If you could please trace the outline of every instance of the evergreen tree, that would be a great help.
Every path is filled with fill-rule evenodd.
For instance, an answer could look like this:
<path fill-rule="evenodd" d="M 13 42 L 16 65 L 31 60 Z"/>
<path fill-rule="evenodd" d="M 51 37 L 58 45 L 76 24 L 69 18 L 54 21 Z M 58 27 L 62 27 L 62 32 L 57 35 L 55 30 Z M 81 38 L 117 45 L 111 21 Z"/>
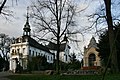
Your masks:
<path fill-rule="evenodd" d="M 41 70 L 52 69 L 53 65 L 47 62 L 47 60 L 45 56 L 35 56 L 37 57 L 32 57 L 32 59 L 33 60 L 29 61 L 28 66 L 30 70 L 28 71 L 34 70 L 32 71 L 37 70 Z"/>
<path fill-rule="evenodd" d="M 0 70 L 1 72 L 4 66 L 4 62 L 5 62 L 4 58 L 0 57 Z"/>
<path fill-rule="evenodd" d="M 68 65 L 70 66 L 67 68 L 75 70 L 76 69 L 80 69 L 81 67 L 81 62 L 80 61 L 76 59 L 76 56 L 74 52 L 70 57 L 70 63 Z"/>
<path fill-rule="evenodd" d="M 105 31 L 100 35 L 99 40 L 98 46 L 100 49 L 99 50 L 101 58 L 101 59 L 103 62 L 104 63 L 103 66 L 106 66 L 107 64 L 110 53 L 110 46 L 108 36 L 108 30 Z M 117 52 L 117 56 L 118 60 L 117 58 L 118 64 L 119 70 L 120 68 L 120 62 L 119 61 L 120 55 L 119 51 L 120 53 L 120 45 L 119 47 L 120 43 L 120 25 L 116 25 L 114 28 L 115 40 Z M 111 67 L 111 63 L 110 62 L 108 66 L 109 67 Z M 111 58 L 110 61 L 111 62 Z"/>

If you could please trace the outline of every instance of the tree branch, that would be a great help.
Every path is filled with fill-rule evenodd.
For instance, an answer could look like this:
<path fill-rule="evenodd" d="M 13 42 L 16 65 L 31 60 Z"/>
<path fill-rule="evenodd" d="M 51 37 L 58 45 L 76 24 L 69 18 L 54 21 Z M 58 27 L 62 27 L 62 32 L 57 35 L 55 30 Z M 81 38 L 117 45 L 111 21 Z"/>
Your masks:
<path fill-rule="evenodd" d="M 4 7 L 7 0 L 4 0 L 1 6 L 0 7 L 0 14 L 1 14 L 3 7 Z"/>

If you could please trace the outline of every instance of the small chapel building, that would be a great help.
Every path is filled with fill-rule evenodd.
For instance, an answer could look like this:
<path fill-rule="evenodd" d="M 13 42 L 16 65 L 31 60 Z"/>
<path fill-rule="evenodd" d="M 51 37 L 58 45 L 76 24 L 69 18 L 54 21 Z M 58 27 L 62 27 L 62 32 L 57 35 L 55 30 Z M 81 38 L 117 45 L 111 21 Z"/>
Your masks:
<path fill-rule="evenodd" d="M 84 47 L 84 51 L 83 62 L 83 69 L 93 69 L 101 66 L 101 63 L 99 53 L 97 50 L 99 49 L 97 46 L 97 45 L 96 41 L 94 37 L 92 37 L 88 46 L 89 47 Z"/>
<path fill-rule="evenodd" d="M 29 60 L 30 60 L 30 58 L 34 56 L 39 56 L 37 55 L 41 56 L 45 56 L 47 60 L 48 63 L 53 63 L 54 61 L 54 54 L 50 52 L 48 48 L 47 47 L 42 45 L 43 44 L 40 44 L 35 40 L 32 38 L 30 32 L 31 34 L 31 31 L 29 23 L 29 18 L 27 13 L 27 17 L 26 24 L 24 26 L 23 31 L 23 35 L 20 37 L 16 38 L 14 42 L 10 45 L 10 58 L 9 62 L 10 60 L 10 65 L 9 70 L 15 72 L 16 67 L 17 65 L 17 61 L 20 65 L 21 67 L 22 65 L 23 70 L 27 69 L 27 65 Z"/>

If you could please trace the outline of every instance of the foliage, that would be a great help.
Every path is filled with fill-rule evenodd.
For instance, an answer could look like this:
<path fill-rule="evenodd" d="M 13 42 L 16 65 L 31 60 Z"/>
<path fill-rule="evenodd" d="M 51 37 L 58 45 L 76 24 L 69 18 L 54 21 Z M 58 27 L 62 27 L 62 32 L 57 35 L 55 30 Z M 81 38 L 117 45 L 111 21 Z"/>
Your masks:
<path fill-rule="evenodd" d="M 16 68 L 16 72 L 14 73 L 22 73 L 23 71 L 23 67 L 19 64 L 17 62 Z"/>
<path fill-rule="evenodd" d="M 102 33 L 99 38 L 99 43 L 98 44 L 99 50 L 97 50 L 101 53 L 99 54 L 101 58 L 101 61 L 103 62 L 102 66 L 106 66 L 108 59 L 108 58 L 110 54 L 110 49 L 108 41 L 109 41 L 108 38 L 108 31 L 106 31 Z"/>
<path fill-rule="evenodd" d="M 8 36 L 9 35 L 3 34 L 1 32 L 0 37 L 0 50 L 1 52 L 0 57 L 2 53 L 2 57 L 7 61 L 8 61 L 8 54 L 10 50 L 10 44 L 12 43 L 13 39 Z"/>
<path fill-rule="evenodd" d="M 4 68 L 4 72 L 5 71 L 9 69 L 9 62 L 4 59 L 5 58 L 0 57 L 0 71 L 3 71 Z"/>
<path fill-rule="evenodd" d="M 15 58 L 16 66 L 15 74 L 16 73 L 21 73 L 23 71 L 23 67 L 21 65 L 18 60 L 18 58 Z"/>
<path fill-rule="evenodd" d="M 2 62 L 6 70 L 10 69 L 9 68 L 9 60 L 8 62 L 9 57 L 8 53 L 10 52 L 10 45 L 12 42 L 14 40 L 7 35 L 2 33 L 0 35 L 0 50 L 1 54 L 0 52 L 0 57 L 4 59 L 4 61 Z"/>
<path fill-rule="evenodd" d="M 34 57 L 31 57 L 31 60 L 29 60 L 28 65 L 28 69 L 29 71 L 33 71 L 38 70 L 39 71 L 40 70 L 53 69 L 53 64 L 48 63 L 46 57 L 44 56 L 38 56 Z"/>
<path fill-rule="evenodd" d="M 108 31 L 103 32 L 100 36 L 99 39 L 98 47 L 101 48 L 99 50 L 101 58 L 103 62 L 103 66 L 107 66 L 105 65 L 107 64 L 110 53 L 110 46 L 108 42 L 109 42 L 108 37 Z M 120 53 L 120 46 L 119 48 L 120 42 L 120 28 L 119 27 L 120 25 L 119 24 L 115 26 L 114 31 L 115 36 L 115 40 L 117 51 L 118 65 L 118 66 L 120 70 L 120 65 L 118 64 L 120 64 L 119 60 L 120 56 L 119 51 Z M 111 65 L 110 62 L 108 67 L 112 66 Z"/>
<path fill-rule="evenodd" d="M 80 61 L 76 59 L 76 56 L 74 52 L 70 57 L 70 62 L 68 63 L 59 62 L 61 63 L 61 70 L 77 70 L 81 68 L 81 62 Z"/>
<path fill-rule="evenodd" d="M 80 61 L 76 59 L 76 56 L 74 52 L 70 57 L 70 63 L 68 65 L 68 69 L 73 69 L 74 70 L 82 68 L 81 67 L 81 62 Z"/>
<path fill-rule="evenodd" d="M 0 70 L 1 72 L 4 66 L 4 61 L 5 61 L 1 56 L 0 59 Z"/>

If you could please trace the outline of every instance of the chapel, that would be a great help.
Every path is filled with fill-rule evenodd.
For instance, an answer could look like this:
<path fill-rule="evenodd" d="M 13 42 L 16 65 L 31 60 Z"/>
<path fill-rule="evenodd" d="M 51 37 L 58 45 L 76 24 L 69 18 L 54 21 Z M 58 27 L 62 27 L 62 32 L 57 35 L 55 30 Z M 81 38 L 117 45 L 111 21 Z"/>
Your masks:
<path fill-rule="evenodd" d="M 88 46 L 86 47 L 84 47 L 84 51 L 83 62 L 83 69 L 92 69 L 93 67 L 93 69 L 101 66 L 101 63 L 99 54 L 98 49 L 99 49 L 97 45 L 96 41 L 94 37 L 92 37 Z"/>

